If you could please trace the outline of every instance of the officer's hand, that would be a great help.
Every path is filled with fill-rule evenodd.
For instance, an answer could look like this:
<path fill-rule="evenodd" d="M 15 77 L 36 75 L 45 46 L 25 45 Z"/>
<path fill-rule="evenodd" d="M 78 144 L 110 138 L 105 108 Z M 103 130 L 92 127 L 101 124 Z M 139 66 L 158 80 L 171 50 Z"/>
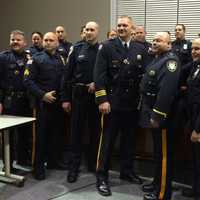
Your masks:
<path fill-rule="evenodd" d="M 150 120 L 150 124 L 152 128 L 159 128 L 159 123 L 155 120 L 151 118 Z"/>
<path fill-rule="evenodd" d="M 2 114 L 3 110 L 3 106 L 1 102 L 0 104 L 0 114 Z"/>
<path fill-rule="evenodd" d="M 187 90 L 187 86 L 181 86 L 180 89 L 182 91 L 186 91 Z"/>
<path fill-rule="evenodd" d="M 62 108 L 63 108 L 66 113 L 67 111 L 67 113 L 71 111 L 71 103 L 69 102 L 63 102 L 62 104 Z"/>
<path fill-rule="evenodd" d="M 48 103 L 52 103 L 55 102 L 56 98 L 54 95 L 56 94 L 56 91 L 52 91 L 45 93 L 45 94 L 42 99 L 44 99 L 42 100 Z"/>
<path fill-rule="evenodd" d="M 109 102 L 105 102 L 99 105 L 99 111 L 103 114 L 109 114 L 111 111 L 111 107 Z"/>
<path fill-rule="evenodd" d="M 191 141 L 194 142 L 200 142 L 200 134 L 199 134 L 194 130 L 193 129 L 191 136 Z"/>
<path fill-rule="evenodd" d="M 88 92 L 90 93 L 94 93 L 95 91 L 95 83 L 93 82 L 89 84 L 88 85 Z"/>

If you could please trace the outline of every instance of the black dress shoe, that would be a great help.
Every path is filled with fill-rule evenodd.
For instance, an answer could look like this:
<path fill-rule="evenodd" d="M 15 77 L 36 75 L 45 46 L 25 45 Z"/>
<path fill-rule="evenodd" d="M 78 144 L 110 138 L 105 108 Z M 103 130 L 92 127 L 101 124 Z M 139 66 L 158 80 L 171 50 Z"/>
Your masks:
<path fill-rule="evenodd" d="M 134 183 L 139 184 L 139 185 L 143 183 L 142 179 L 140 177 L 133 173 L 125 174 L 121 173 L 120 175 L 120 179 L 128 181 L 132 183 Z"/>
<path fill-rule="evenodd" d="M 45 180 L 46 176 L 45 178 L 45 173 L 35 173 L 34 176 L 35 179 L 38 180 Z"/>
<path fill-rule="evenodd" d="M 110 187 L 107 180 L 97 180 L 97 185 L 96 186 L 99 194 L 103 196 L 111 196 L 112 194 L 110 188 Z"/>
<path fill-rule="evenodd" d="M 46 169 L 51 170 L 68 170 L 69 168 L 69 166 L 63 163 L 51 164 L 49 164 L 47 163 Z"/>
<path fill-rule="evenodd" d="M 33 173 L 33 177 L 37 180 L 44 180 L 46 178 L 45 173 L 45 167 L 43 166 L 35 166 Z"/>
<path fill-rule="evenodd" d="M 67 180 L 69 183 L 73 183 L 77 181 L 78 176 L 79 172 L 77 171 L 69 171 L 67 176 Z"/>
<path fill-rule="evenodd" d="M 148 193 L 150 193 L 154 191 L 155 189 L 155 184 L 152 182 L 153 183 L 145 184 L 142 186 L 142 191 Z"/>
<path fill-rule="evenodd" d="M 154 193 L 147 193 L 149 194 L 145 194 L 143 197 L 143 200 L 158 200 L 158 196 Z"/>
<path fill-rule="evenodd" d="M 184 188 L 182 191 L 182 195 L 186 197 L 194 197 L 194 193 L 193 189 L 189 188 Z"/>

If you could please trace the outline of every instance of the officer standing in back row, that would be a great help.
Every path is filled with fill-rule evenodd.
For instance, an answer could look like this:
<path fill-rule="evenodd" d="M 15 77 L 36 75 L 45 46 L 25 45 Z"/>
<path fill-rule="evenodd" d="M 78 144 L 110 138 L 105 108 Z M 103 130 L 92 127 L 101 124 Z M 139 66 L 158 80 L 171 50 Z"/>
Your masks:
<path fill-rule="evenodd" d="M 146 194 L 144 196 L 144 200 L 171 200 L 171 157 L 172 145 L 173 141 L 172 137 L 174 133 L 169 131 L 171 123 L 170 118 L 172 106 L 175 97 L 177 93 L 180 70 L 180 66 L 178 57 L 170 51 L 171 46 L 170 35 L 166 32 L 157 32 L 153 40 L 152 46 L 152 50 L 155 55 L 154 60 L 148 65 L 147 70 L 141 82 L 142 105 L 141 110 L 141 114 L 140 125 L 144 128 L 151 128 L 153 132 L 156 132 L 157 136 L 157 141 L 156 145 L 158 150 L 154 153 L 156 157 L 156 162 L 158 166 L 156 166 L 157 171 L 156 173 L 158 177 L 152 193 Z"/>
<path fill-rule="evenodd" d="M 120 132 L 120 163 L 121 161 L 120 170 L 120 178 L 140 185 L 142 182 L 141 178 L 137 176 L 133 168 L 133 163 L 134 137 L 136 133 L 138 114 L 137 110 L 140 97 L 139 92 L 139 84 L 144 72 L 146 56 L 144 48 L 138 43 L 131 41 L 131 31 L 134 25 L 132 19 L 127 16 L 123 16 L 118 19 L 117 27 L 118 37 L 113 39 L 108 40 L 99 46 L 99 50 L 95 67 L 94 75 L 94 79 L 96 87 L 96 101 L 99 106 L 99 109 L 102 114 L 102 130 L 97 161 L 97 189 L 100 194 L 104 196 L 110 196 L 111 192 L 108 181 L 109 177 L 108 170 L 109 172 L 109 164 L 111 157 L 114 142 L 119 132 Z"/>

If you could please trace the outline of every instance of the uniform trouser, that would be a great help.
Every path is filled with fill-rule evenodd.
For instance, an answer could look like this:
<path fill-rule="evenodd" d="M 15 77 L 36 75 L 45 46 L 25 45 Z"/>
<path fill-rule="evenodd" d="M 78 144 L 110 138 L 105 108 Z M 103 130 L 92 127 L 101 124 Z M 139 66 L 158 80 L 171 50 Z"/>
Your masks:
<path fill-rule="evenodd" d="M 195 195 L 195 196 L 200 197 L 200 143 L 198 142 L 194 143 L 192 143 L 192 147 L 193 159 L 193 164 L 194 172 L 193 177 L 194 175 L 193 182 L 193 188 Z"/>
<path fill-rule="evenodd" d="M 161 200 L 170 200 L 171 198 L 171 185 L 172 167 L 172 141 L 173 143 L 172 137 L 173 133 L 167 129 L 164 129 L 164 128 L 159 131 L 156 133 L 160 134 L 160 142 L 161 144 L 159 152 L 160 152 L 161 161 L 160 169 L 160 173 L 161 171 L 159 178 L 158 183 L 156 186 L 156 192 L 158 195 L 158 199 Z"/>
<path fill-rule="evenodd" d="M 48 104 L 43 102 L 39 102 L 41 103 L 37 106 L 37 112 L 36 117 L 37 115 L 36 127 L 35 154 L 34 165 L 36 173 L 42 173 L 44 169 L 44 164 L 47 160 L 47 164 L 55 166 L 60 158 L 61 156 L 61 149 L 63 148 L 63 144 L 64 118 L 64 112 L 61 106 L 62 105 L 58 103 Z"/>
<path fill-rule="evenodd" d="M 178 130 L 178 131 L 182 136 L 183 129 L 184 131 L 185 126 L 188 121 L 189 113 L 188 108 L 187 97 L 184 95 L 179 96 L 176 100 L 175 102 L 174 100 L 173 109 L 174 110 L 173 117 L 173 125 L 176 130 Z"/>
<path fill-rule="evenodd" d="M 133 172 L 133 166 L 134 144 L 135 140 L 134 142 L 135 129 L 137 125 L 137 111 L 113 111 L 112 109 L 111 113 L 102 116 L 103 124 L 99 147 L 97 162 L 97 177 L 99 178 L 103 178 L 107 179 L 108 177 L 108 172 L 110 164 L 112 150 L 117 136 L 120 132 L 120 173 L 127 174 L 131 172 Z"/>
<path fill-rule="evenodd" d="M 96 160 L 97 155 L 100 129 L 100 116 L 99 114 L 97 105 L 95 103 L 95 99 L 94 94 L 89 94 L 86 89 L 85 92 L 83 91 L 82 95 L 77 94 L 73 96 L 72 105 L 71 131 L 71 147 L 72 159 L 70 167 L 71 170 L 75 170 L 76 172 L 79 168 L 81 163 L 82 148 L 83 140 L 83 136 L 85 136 L 85 130 L 87 130 L 88 144 L 88 146 L 87 144 L 89 156 L 88 154 L 88 168 L 95 170 Z"/>
<path fill-rule="evenodd" d="M 28 124 L 29 125 L 23 125 L 17 128 L 13 129 L 11 129 L 9 133 L 10 138 L 10 156 L 11 166 L 12 164 L 14 159 L 16 159 L 18 164 L 26 164 L 31 161 L 31 155 L 32 143 L 31 145 L 32 137 L 32 125 Z M 9 107 L 4 106 L 3 114 L 9 115 L 22 116 L 27 116 L 27 117 L 31 116 L 31 111 L 28 100 L 26 97 L 22 96 L 21 98 L 16 98 L 12 99 L 12 101 Z M 4 148 L 2 148 L 3 152 L 2 156 L 4 161 Z M 2 138 L 3 140 L 3 145 L 4 143 L 4 134 Z"/>
<path fill-rule="evenodd" d="M 162 137 L 160 133 L 160 129 L 151 129 L 152 136 L 153 140 L 153 154 L 154 164 L 155 166 L 154 171 L 153 184 L 155 185 L 159 185 L 159 180 L 161 175 L 162 163 L 162 156 L 160 152 L 162 148 Z"/>

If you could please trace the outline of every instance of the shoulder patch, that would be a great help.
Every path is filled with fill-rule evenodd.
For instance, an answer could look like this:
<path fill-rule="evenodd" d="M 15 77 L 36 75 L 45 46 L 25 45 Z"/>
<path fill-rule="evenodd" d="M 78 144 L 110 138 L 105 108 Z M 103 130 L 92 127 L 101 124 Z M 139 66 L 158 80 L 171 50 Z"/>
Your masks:
<path fill-rule="evenodd" d="M 169 60 L 166 65 L 167 65 L 167 69 L 171 72 L 172 72 L 176 71 L 177 67 L 177 62 L 174 60 Z"/>
<path fill-rule="evenodd" d="M 29 69 L 27 67 L 24 72 L 24 76 L 29 76 L 30 72 L 29 74 Z"/>

